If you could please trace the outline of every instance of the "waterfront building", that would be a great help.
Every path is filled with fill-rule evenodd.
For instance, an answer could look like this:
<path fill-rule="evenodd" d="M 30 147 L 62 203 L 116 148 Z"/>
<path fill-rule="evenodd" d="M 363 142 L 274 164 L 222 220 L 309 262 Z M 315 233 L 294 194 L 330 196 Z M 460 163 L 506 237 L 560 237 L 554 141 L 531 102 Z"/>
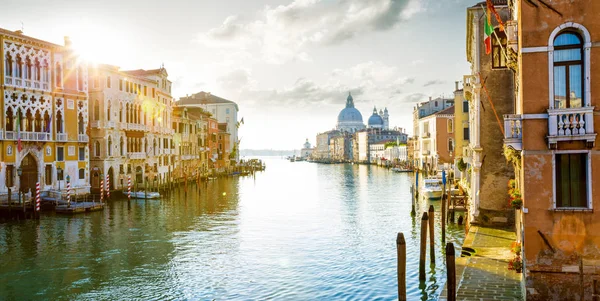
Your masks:
<path fill-rule="evenodd" d="M 336 130 L 327 131 L 322 133 L 317 134 L 316 138 L 317 144 L 314 153 L 314 157 L 318 159 L 331 159 L 330 144 L 331 138 L 339 134 L 340 132 Z"/>
<path fill-rule="evenodd" d="M 455 127 L 454 134 L 454 142 L 455 144 L 453 158 L 454 156 L 454 165 L 461 159 L 465 162 L 470 162 L 470 158 L 468 150 L 469 148 L 470 133 L 469 124 L 469 101 L 464 98 L 464 90 L 459 88 L 459 81 L 455 82 L 454 103 L 456 104 L 454 114 L 454 123 Z"/>
<path fill-rule="evenodd" d="M 398 145 L 398 144 L 392 142 L 392 144 L 388 143 L 387 142 L 383 157 L 390 161 L 392 165 L 399 164 L 404 164 L 408 163 L 408 153 L 407 144 L 402 144 Z"/>
<path fill-rule="evenodd" d="M 365 128 L 362 117 L 360 111 L 355 108 L 353 98 L 349 92 L 346 102 L 345 108 L 341 110 L 338 116 L 336 127 L 336 130 L 340 131 L 353 133 L 357 131 Z"/>
<path fill-rule="evenodd" d="M 468 157 L 468 172 L 461 184 L 469 196 L 470 205 L 469 216 L 470 222 L 484 223 L 489 222 L 506 222 L 513 217 L 511 211 L 508 210 L 506 188 L 497 183 L 507 183 L 513 173 L 512 167 L 498 154 L 502 153 L 503 126 L 499 119 L 503 114 L 507 114 L 513 111 L 514 103 L 514 79 L 513 72 L 507 68 L 507 62 L 502 50 L 506 48 L 506 34 L 496 28 L 492 36 L 490 54 L 486 54 L 486 46 L 484 42 L 484 23 L 486 14 L 482 5 L 477 4 L 467 9 L 467 37 L 466 41 L 467 59 L 471 66 L 471 74 L 464 76 L 464 96 L 469 102 L 469 145 L 462 157 Z M 497 10 L 501 18 L 507 19 L 509 12 L 505 1 L 494 1 L 497 5 Z M 457 125 L 463 129 L 464 125 Z"/>
<path fill-rule="evenodd" d="M 415 160 L 416 158 L 415 154 L 417 153 L 418 149 L 418 139 L 414 136 L 410 137 L 409 137 L 406 146 L 407 144 L 407 159 L 409 167 L 414 168 L 416 165 Z"/>
<path fill-rule="evenodd" d="M 217 171 L 222 172 L 226 170 L 230 165 L 230 160 L 233 159 L 231 156 L 230 150 L 232 150 L 231 145 L 231 134 L 227 131 L 228 123 L 219 123 L 218 128 L 219 130 L 217 136 L 217 156 L 216 167 Z"/>
<path fill-rule="evenodd" d="M 600 253 L 597 249 L 600 245 L 600 213 L 597 209 L 600 205 L 600 195 L 597 183 L 600 176 L 600 151 L 595 126 L 600 120 L 598 113 L 600 84 L 600 24 L 598 20 L 600 1 L 551 1 L 544 5 L 532 5 L 526 1 L 510 1 L 510 20 L 506 22 L 508 49 L 508 65 L 514 72 L 517 80 L 515 110 L 504 116 L 505 140 L 505 156 L 515 166 L 516 186 L 521 195 L 522 209 L 516 210 L 517 232 L 523 243 L 523 283 L 527 300 L 592 300 L 599 295 Z"/>
<path fill-rule="evenodd" d="M 40 182 L 42 191 L 65 189 L 66 179 L 70 179 L 71 193 L 80 194 L 89 193 L 89 153 L 87 128 L 88 124 L 88 93 L 87 66 L 72 52 L 70 40 L 66 37 L 62 46 L 24 35 L 22 31 L 12 31 L 0 29 L 0 46 L 2 58 L 0 64 L 2 71 L 0 79 L 0 106 L 4 110 L 0 120 L 0 193 L 23 191 L 35 194 L 36 182 Z"/>
<path fill-rule="evenodd" d="M 173 166 L 173 173 L 175 178 L 184 179 L 188 177 L 194 178 L 204 165 L 201 159 L 201 154 L 203 151 L 202 144 L 203 146 L 202 133 L 204 130 L 203 123 L 200 115 L 196 115 L 185 107 L 173 107 L 172 123 L 174 132 L 173 139 L 175 164 Z"/>
<path fill-rule="evenodd" d="M 330 139 L 330 149 L 331 159 L 335 161 L 341 162 L 345 162 L 353 160 L 352 144 L 353 140 L 352 138 L 352 134 L 348 132 L 340 132 L 336 135 Z"/>
<path fill-rule="evenodd" d="M 90 135 L 91 155 L 89 160 L 91 167 L 91 189 L 99 192 L 101 180 L 108 176 L 111 190 L 115 189 L 126 190 L 130 176 L 133 184 L 139 187 L 156 185 L 171 179 L 170 174 L 173 169 L 175 162 L 172 152 L 174 148 L 171 121 L 172 109 L 171 84 L 165 69 L 121 71 L 117 66 L 98 64 L 89 69 L 90 93 L 90 101 L 88 109 L 91 115 L 90 126 Z"/>
<path fill-rule="evenodd" d="M 303 143 L 303 147 L 301 150 L 300 156 L 305 159 L 310 158 L 313 156 L 314 148 L 312 148 L 310 143 L 307 138 L 304 144 Z"/>
<path fill-rule="evenodd" d="M 429 96 L 429 100 L 424 102 L 419 103 L 414 107 L 413 112 L 413 135 L 417 136 L 419 132 L 419 127 L 418 120 L 425 117 L 446 109 L 450 107 L 454 106 L 454 99 L 447 99 L 440 97 L 433 99 Z"/>
<path fill-rule="evenodd" d="M 385 144 L 388 142 L 382 141 L 381 142 L 377 142 L 371 143 L 369 145 L 369 162 L 379 165 L 385 165 L 386 163 L 389 159 L 385 157 Z"/>
<path fill-rule="evenodd" d="M 244 119 L 238 121 L 239 106 L 235 102 L 217 96 L 207 92 L 202 91 L 191 95 L 192 96 L 181 97 L 177 103 L 178 106 L 189 107 L 198 107 L 202 108 L 211 114 L 217 120 L 219 124 L 225 124 L 224 130 L 230 134 L 230 142 L 226 153 L 233 154 L 235 162 L 239 161 L 239 145 L 240 141 L 238 135 L 238 129 Z"/>
<path fill-rule="evenodd" d="M 452 156 L 454 149 L 454 115 L 455 107 L 452 106 L 444 110 L 439 111 L 431 115 L 418 119 L 418 127 L 417 146 L 415 146 L 415 159 L 418 168 L 431 172 L 441 169 L 441 164 L 449 164 L 453 162 Z"/>
<path fill-rule="evenodd" d="M 408 140 L 408 136 L 402 128 L 395 128 L 391 130 L 386 130 L 375 128 L 370 128 L 356 132 L 353 137 L 353 154 L 354 162 L 361 163 L 376 163 L 373 158 L 378 158 L 383 156 L 383 153 L 372 153 L 373 148 L 370 146 L 376 144 L 390 142 L 396 142 L 402 144 L 406 144 Z M 380 151 L 378 147 L 376 151 Z M 384 147 L 381 151 L 385 151 Z"/>

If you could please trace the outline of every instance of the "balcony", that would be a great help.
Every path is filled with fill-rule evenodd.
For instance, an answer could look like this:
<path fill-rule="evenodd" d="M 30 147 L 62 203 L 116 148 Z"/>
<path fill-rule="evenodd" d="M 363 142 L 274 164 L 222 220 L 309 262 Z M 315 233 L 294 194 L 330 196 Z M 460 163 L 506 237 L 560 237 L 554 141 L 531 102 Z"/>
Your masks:
<path fill-rule="evenodd" d="M 127 124 L 127 130 L 144 131 L 146 130 L 146 126 L 142 124 L 128 123 Z"/>
<path fill-rule="evenodd" d="M 85 143 L 89 142 L 89 138 L 88 135 L 84 134 L 78 134 L 78 142 L 85 142 Z"/>
<path fill-rule="evenodd" d="M 22 131 L 18 133 L 13 131 L 7 131 L 5 134 L 5 139 L 8 140 L 18 140 L 19 138 L 23 141 L 51 141 L 51 135 L 50 133 L 42 132 L 28 132 Z"/>
<path fill-rule="evenodd" d="M 422 139 L 426 139 L 431 138 L 431 133 L 429 132 L 425 133 L 422 134 Z"/>
<path fill-rule="evenodd" d="M 512 148 L 516 150 L 522 150 L 522 120 L 521 115 L 515 114 L 505 114 L 504 117 L 504 144 L 507 146 Z"/>
<path fill-rule="evenodd" d="M 576 141 L 580 140 L 585 141 L 587 147 L 593 147 L 595 144 L 596 133 L 594 131 L 594 122 L 593 117 L 594 111 L 594 107 L 589 106 L 589 107 L 553 109 L 548 109 L 548 125 L 549 129 L 548 140 L 548 145 L 550 149 L 556 149 L 559 141 Z"/>
<path fill-rule="evenodd" d="M 115 121 L 107 121 L 106 123 L 106 127 L 109 128 L 115 128 Z"/>
<path fill-rule="evenodd" d="M 465 75 L 464 74 L 463 79 L 464 92 L 468 92 L 472 94 L 473 92 L 473 88 L 476 83 L 476 79 L 475 76 L 471 75 Z"/>
<path fill-rule="evenodd" d="M 57 137 L 56 140 L 60 142 L 66 142 L 67 140 L 67 134 L 65 133 L 57 133 L 56 136 Z"/>
<path fill-rule="evenodd" d="M 513 50 L 516 53 L 518 53 L 518 22 L 515 20 L 510 20 L 506 22 L 506 24 L 507 44 L 509 49 Z"/>
<path fill-rule="evenodd" d="M 96 120 L 93 121 L 92 120 L 90 126 L 93 128 L 99 128 L 100 126 L 100 121 Z"/>
<path fill-rule="evenodd" d="M 425 156 L 426 156 L 430 155 L 430 151 L 428 150 L 424 150 L 423 152 L 422 150 L 422 155 Z"/>
<path fill-rule="evenodd" d="M 146 158 L 146 154 L 143 152 L 131 152 L 127 154 L 127 157 L 130 159 L 144 159 Z"/>

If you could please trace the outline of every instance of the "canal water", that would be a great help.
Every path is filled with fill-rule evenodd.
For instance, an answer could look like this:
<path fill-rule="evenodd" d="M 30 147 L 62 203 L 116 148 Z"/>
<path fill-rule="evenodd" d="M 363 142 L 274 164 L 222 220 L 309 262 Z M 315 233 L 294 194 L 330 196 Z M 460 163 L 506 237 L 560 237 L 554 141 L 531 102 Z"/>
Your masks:
<path fill-rule="evenodd" d="M 445 268 L 440 237 L 439 201 L 430 201 L 436 208 L 436 266 L 427 264 L 427 281 L 420 284 L 418 278 L 418 256 L 421 213 L 429 208 L 428 200 L 421 200 L 417 205 L 417 217 L 411 217 L 410 185 L 414 180 L 411 175 L 394 173 L 380 167 L 360 165 L 328 165 L 303 162 L 290 162 L 277 158 L 266 158 L 267 169 L 253 177 L 235 177 L 210 181 L 199 187 L 190 184 L 186 192 L 183 186 L 161 200 L 132 201 L 113 199 L 103 211 L 73 216 L 43 214 L 40 221 L 15 222 L 0 224 L 0 300 L 324 300 L 397 300 L 396 251 L 396 232 L 403 232 L 407 242 L 407 288 L 409 300 L 436 300 L 445 284 Z M 449 225 L 447 239 L 460 246 L 464 237 L 464 227 Z"/>

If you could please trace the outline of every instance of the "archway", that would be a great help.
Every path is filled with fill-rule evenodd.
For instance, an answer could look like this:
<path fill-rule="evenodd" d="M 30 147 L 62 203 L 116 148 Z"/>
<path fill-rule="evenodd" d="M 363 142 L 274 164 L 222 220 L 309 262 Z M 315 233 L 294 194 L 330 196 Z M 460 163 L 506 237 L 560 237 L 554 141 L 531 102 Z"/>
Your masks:
<path fill-rule="evenodd" d="M 143 183 L 143 170 L 141 166 L 137 166 L 136 169 L 136 183 Z"/>
<path fill-rule="evenodd" d="M 92 176 L 90 180 L 92 182 L 90 183 L 93 190 L 99 193 L 100 187 L 100 177 L 97 166 L 95 167 L 92 173 Z"/>
<path fill-rule="evenodd" d="M 114 181 L 114 175 L 113 177 L 114 172 L 113 167 L 110 167 L 108 171 L 109 183 L 109 190 L 113 191 L 114 189 L 115 182 Z"/>
<path fill-rule="evenodd" d="M 31 153 L 26 156 L 22 159 L 20 168 L 22 169 L 22 173 L 20 177 L 20 190 L 26 193 L 30 191 L 35 195 L 36 185 L 38 178 L 37 162 Z"/>

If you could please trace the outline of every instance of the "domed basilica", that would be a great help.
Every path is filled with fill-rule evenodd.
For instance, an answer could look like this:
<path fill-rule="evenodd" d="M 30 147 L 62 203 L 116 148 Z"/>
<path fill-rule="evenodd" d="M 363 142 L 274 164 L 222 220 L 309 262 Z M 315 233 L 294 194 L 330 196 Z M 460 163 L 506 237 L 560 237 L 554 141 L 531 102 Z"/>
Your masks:
<path fill-rule="evenodd" d="M 353 133 L 360 130 L 365 129 L 365 124 L 364 126 L 362 115 L 359 110 L 356 109 L 351 94 L 349 93 L 346 103 L 346 107 L 339 113 L 336 129 L 340 131 Z M 378 114 L 376 108 L 374 108 L 373 114 L 368 121 L 368 128 L 385 129 L 389 129 L 389 117 L 387 108 Z"/>

